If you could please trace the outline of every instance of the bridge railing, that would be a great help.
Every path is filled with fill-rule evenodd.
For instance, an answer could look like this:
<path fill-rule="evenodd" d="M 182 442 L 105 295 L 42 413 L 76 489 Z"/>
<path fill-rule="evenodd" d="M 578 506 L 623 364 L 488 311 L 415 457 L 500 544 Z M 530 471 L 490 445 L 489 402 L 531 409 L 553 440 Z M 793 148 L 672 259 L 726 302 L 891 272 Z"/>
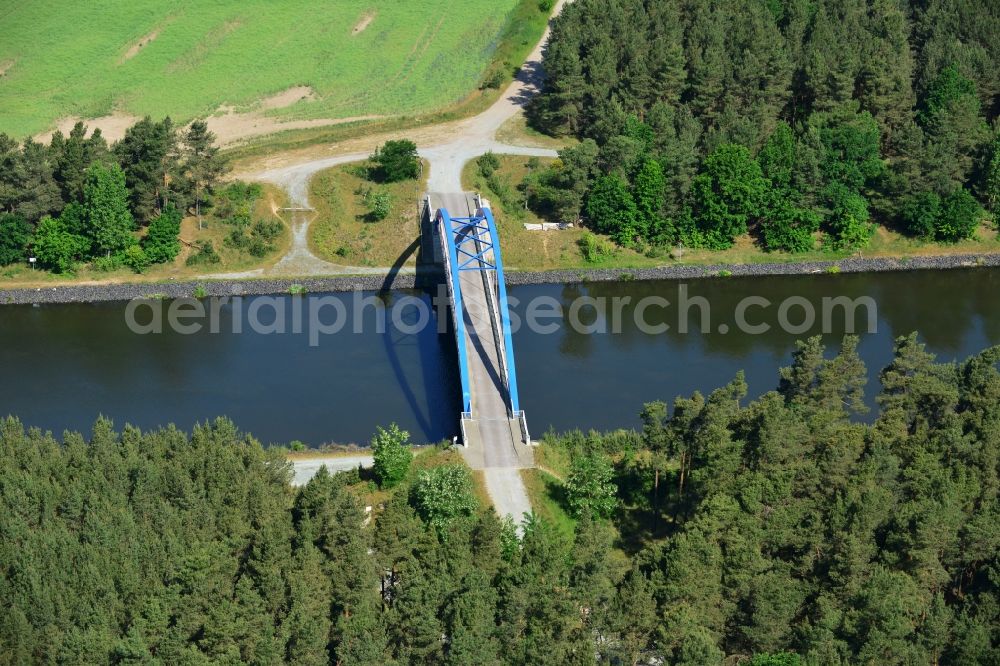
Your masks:
<path fill-rule="evenodd" d="M 441 208 L 438 219 L 440 241 L 442 245 L 442 253 L 446 275 L 450 278 L 445 280 L 453 308 L 453 316 L 459 365 L 459 371 L 462 389 L 462 412 L 472 412 L 472 404 L 467 353 L 465 342 L 465 327 L 457 251 L 452 236 L 451 219 L 446 209 Z"/>
<path fill-rule="evenodd" d="M 465 447 L 469 447 L 468 435 L 466 427 L 466 422 L 472 420 L 472 414 L 469 412 L 462 412 L 460 416 L 460 425 L 462 441 L 462 445 Z"/>
<path fill-rule="evenodd" d="M 527 426 L 525 410 L 514 413 L 513 417 L 518 420 L 522 437 L 525 444 L 531 445 L 531 441 Z"/>
<path fill-rule="evenodd" d="M 494 272 L 497 285 L 498 306 L 504 343 L 508 392 L 512 414 L 520 411 L 516 372 L 510 323 L 509 306 L 506 288 L 502 258 L 499 243 L 499 236 L 492 213 L 489 207 L 482 207 L 481 210 L 486 221 L 493 246 Z"/>
<path fill-rule="evenodd" d="M 506 393 L 510 396 L 510 386 L 506 360 L 507 355 L 503 340 L 501 317 L 498 306 L 497 289 L 494 270 L 485 270 L 481 272 L 489 312 L 499 367 L 499 373 Z M 476 226 L 475 231 L 477 252 L 485 251 L 480 237 L 481 231 Z M 492 246 L 496 239 L 490 238 L 488 243 Z M 494 248 L 494 264 L 496 252 Z M 511 409 L 511 416 L 513 417 L 513 410 Z M 480 215 L 482 210 L 480 206 Z"/>

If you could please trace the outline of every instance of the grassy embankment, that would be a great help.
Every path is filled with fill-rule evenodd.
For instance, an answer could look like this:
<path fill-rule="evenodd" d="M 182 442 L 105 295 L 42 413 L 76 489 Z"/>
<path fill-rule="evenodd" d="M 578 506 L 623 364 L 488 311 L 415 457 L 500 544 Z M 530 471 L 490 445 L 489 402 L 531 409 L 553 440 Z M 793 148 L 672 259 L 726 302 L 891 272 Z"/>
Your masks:
<path fill-rule="evenodd" d="M 309 246 L 315 255 L 330 262 L 350 265 L 388 267 L 396 263 L 419 236 L 419 201 L 426 188 L 428 165 L 424 162 L 422 179 L 382 184 L 369 181 L 359 175 L 358 167 L 364 163 L 338 166 L 318 173 L 310 183 L 310 200 L 316 211 L 316 217 L 309 227 Z M 391 209 L 388 217 L 380 221 L 370 220 L 363 193 L 368 190 L 388 193 L 391 199 Z M 417 257 L 415 251 L 406 258 L 405 265 L 414 265 Z"/>
<path fill-rule="evenodd" d="M 254 209 L 253 220 L 277 220 L 282 222 L 282 232 L 274 241 L 274 250 L 264 257 L 258 258 L 238 249 L 226 246 L 225 240 L 235 227 L 209 213 L 205 215 L 200 229 L 197 218 L 191 216 L 182 220 L 180 236 L 182 242 L 180 255 L 171 263 L 151 265 L 142 275 L 127 268 L 110 271 L 98 271 L 89 264 L 83 264 L 73 273 L 57 274 L 20 265 L 0 267 L 0 287 L 7 288 L 54 286 L 100 282 L 114 283 L 129 282 L 158 282 L 193 278 L 207 274 L 245 271 L 274 265 L 288 250 L 291 242 L 291 234 L 287 221 L 275 211 L 285 204 L 285 193 L 278 188 L 265 184 L 262 196 L 257 200 Z M 219 263 L 190 265 L 186 263 L 196 244 L 210 240 L 220 259 Z M 137 238 L 145 232 L 136 232 Z"/>
<path fill-rule="evenodd" d="M 525 230 L 524 223 L 542 222 L 532 211 L 524 209 L 523 198 L 517 187 L 534 163 L 529 158 L 517 156 L 498 156 L 501 164 L 493 180 L 506 184 L 505 194 L 496 192 L 479 172 L 475 162 L 468 163 L 463 172 L 463 184 L 466 188 L 483 193 L 491 202 L 500 234 L 505 263 L 508 267 L 526 270 L 578 269 L 595 268 L 637 268 L 686 264 L 698 265 L 721 264 L 780 263 L 806 261 L 830 261 L 851 257 L 907 257 L 941 255 L 1000 253 L 1000 233 L 985 221 L 978 231 L 976 238 L 952 244 L 933 243 L 907 237 L 880 225 L 869 247 L 862 251 L 853 253 L 818 249 L 804 253 L 764 252 L 750 236 L 740 237 L 732 248 L 724 251 L 684 250 L 677 260 L 665 255 L 648 256 L 632 250 L 614 247 L 608 239 L 602 239 L 608 248 L 613 248 L 610 254 L 595 262 L 586 261 L 578 244 L 586 231 L 579 228 L 543 232 Z M 552 160 L 542 159 L 537 162 L 542 166 Z"/>
<path fill-rule="evenodd" d="M 282 119 L 345 118 L 372 115 L 422 114 L 448 107 L 469 98 L 491 68 L 509 69 L 537 42 L 546 21 L 535 0 L 472 1 L 458 4 L 440 0 L 383 4 L 376 8 L 362 0 L 349 0 L 324 7 L 321 13 L 305 0 L 196 3 L 182 11 L 154 0 L 138 0 L 124 5 L 107 0 L 85 5 L 64 0 L 22 4 L 6 12 L 0 28 L 0 93 L 11 102 L 0 111 L 0 128 L 17 137 L 42 132 L 62 117 L 94 118 L 114 113 L 173 117 L 182 122 L 212 113 L 223 106 L 251 110 L 261 99 L 298 85 L 312 87 L 313 98 L 267 113 Z"/>

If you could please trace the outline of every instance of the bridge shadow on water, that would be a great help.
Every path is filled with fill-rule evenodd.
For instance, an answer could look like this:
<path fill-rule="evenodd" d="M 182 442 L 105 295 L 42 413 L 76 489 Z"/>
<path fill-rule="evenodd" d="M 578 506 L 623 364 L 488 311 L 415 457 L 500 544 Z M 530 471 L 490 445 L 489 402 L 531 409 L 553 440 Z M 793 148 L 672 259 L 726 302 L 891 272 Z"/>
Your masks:
<path fill-rule="evenodd" d="M 431 321 L 421 330 L 413 334 L 397 330 L 391 316 L 386 316 L 386 325 L 382 337 L 387 357 L 399 386 L 425 441 L 429 443 L 451 438 L 457 431 L 457 415 L 461 410 L 457 373 L 457 354 L 453 344 L 448 344 L 449 336 L 454 334 L 449 320 L 443 334 L 438 332 L 437 313 L 431 308 Z M 396 280 L 406 262 L 418 252 L 422 244 L 419 237 L 406 248 L 393 264 L 378 291 L 378 297 L 383 301 L 388 315 L 393 301 Z M 441 271 L 423 270 L 418 256 L 418 267 L 414 289 L 422 293 L 430 303 L 444 285 Z M 407 347 L 417 347 L 417 370 L 403 366 L 399 351 Z M 405 325 L 411 326 L 418 322 L 419 313 L 412 308 L 408 308 L 400 319 Z"/>

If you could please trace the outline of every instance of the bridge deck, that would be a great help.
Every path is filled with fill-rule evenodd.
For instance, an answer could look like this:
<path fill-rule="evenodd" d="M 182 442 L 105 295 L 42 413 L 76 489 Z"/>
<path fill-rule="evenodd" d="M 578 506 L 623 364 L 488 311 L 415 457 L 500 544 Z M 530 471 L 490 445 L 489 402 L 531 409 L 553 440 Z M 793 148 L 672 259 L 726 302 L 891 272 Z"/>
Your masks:
<path fill-rule="evenodd" d="M 463 424 L 466 432 L 466 458 L 470 466 L 477 469 L 505 468 L 514 469 L 533 466 L 533 456 L 522 436 L 519 421 L 511 418 L 508 394 L 499 357 L 503 344 L 492 321 L 485 283 L 486 273 L 479 271 L 462 271 L 459 277 L 461 287 L 465 328 L 465 343 L 468 354 L 469 376 L 472 401 L 472 419 L 466 419 Z M 475 214 L 475 204 L 469 195 L 462 194 L 433 194 L 434 205 L 444 208 L 455 217 Z M 491 252 L 483 258 L 492 263 Z M 484 240 L 489 241 L 488 232 L 484 232 Z"/>

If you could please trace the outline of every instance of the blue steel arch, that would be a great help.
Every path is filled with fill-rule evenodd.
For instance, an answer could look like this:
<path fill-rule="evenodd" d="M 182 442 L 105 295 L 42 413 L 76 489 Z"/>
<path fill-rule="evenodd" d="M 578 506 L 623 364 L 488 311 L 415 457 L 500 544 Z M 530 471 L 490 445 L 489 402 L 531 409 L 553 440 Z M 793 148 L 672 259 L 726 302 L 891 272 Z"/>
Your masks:
<path fill-rule="evenodd" d="M 457 248 L 451 230 L 453 226 L 452 219 L 446 209 L 442 208 L 438 212 L 439 223 L 441 227 L 440 232 L 445 243 L 447 253 L 446 261 L 450 270 L 449 277 L 454 308 L 454 323 L 458 354 L 459 370 L 462 392 L 463 413 L 471 413 L 471 394 L 467 352 L 465 342 L 465 327 L 461 294 Z"/>
<path fill-rule="evenodd" d="M 491 210 L 487 206 L 477 210 L 477 215 L 469 217 L 451 217 L 446 209 L 439 209 L 439 218 L 447 250 L 455 312 L 455 330 L 458 343 L 459 366 L 463 395 L 463 410 L 471 413 L 471 393 L 468 367 L 460 276 L 462 271 L 490 271 L 494 273 L 497 287 L 497 296 L 503 342 L 504 365 L 506 370 L 508 391 L 512 416 L 520 413 L 508 300 L 498 234 Z M 492 250 L 492 263 L 485 257 Z M 488 232 L 488 238 L 483 236 L 483 232 Z"/>

